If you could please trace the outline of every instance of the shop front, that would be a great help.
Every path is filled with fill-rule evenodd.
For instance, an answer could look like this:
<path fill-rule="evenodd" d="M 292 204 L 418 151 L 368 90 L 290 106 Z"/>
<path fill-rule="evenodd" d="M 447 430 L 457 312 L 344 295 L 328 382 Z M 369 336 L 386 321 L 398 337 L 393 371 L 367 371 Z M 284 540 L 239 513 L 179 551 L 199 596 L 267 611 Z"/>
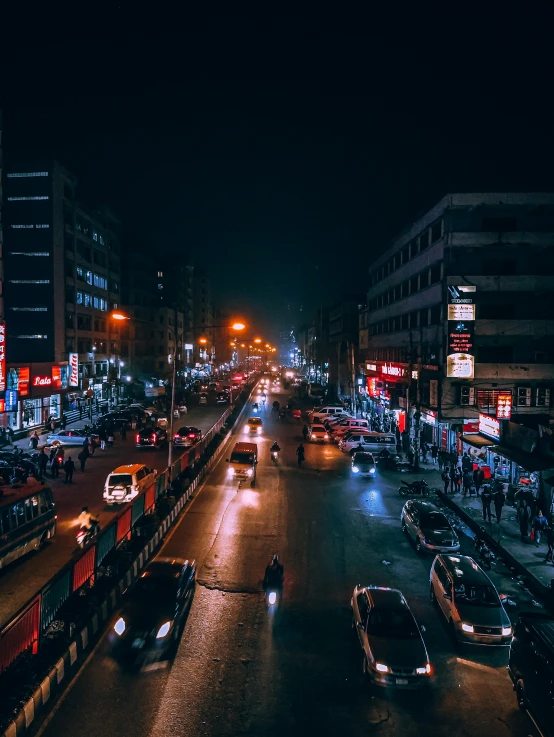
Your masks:
<path fill-rule="evenodd" d="M 2 427 L 10 428 L 14 431 L 29 430 L 47 423 L 50 418 L 60 419 L 63 409 L 63 399 L 69 388 L 69 370 L 67 364 L 31 364 L 27 366 L 8 365 L 7 385 L 4 406 L 5 411 L 2 417 Z"/>
<path fill-rule="evenodd" d="M 375 428 L 393 426 L 400 434 L 407 428 L 406 405 L 406 391 L 409 381 L 409 369 L 407 365 L 387 362 L 369 362 L 364 365 L 366 389 L 363 400 L 363 410 L 366 417 L 376 423 Z"/>
<path fill-rule="evenodd" d="M 438 444 L 438 423 L 437 419 L 438 413 L 433 410 L 422 408 L 420 415 L 420 435 L 421 442 L 425 442 L 429 445 Z"/>

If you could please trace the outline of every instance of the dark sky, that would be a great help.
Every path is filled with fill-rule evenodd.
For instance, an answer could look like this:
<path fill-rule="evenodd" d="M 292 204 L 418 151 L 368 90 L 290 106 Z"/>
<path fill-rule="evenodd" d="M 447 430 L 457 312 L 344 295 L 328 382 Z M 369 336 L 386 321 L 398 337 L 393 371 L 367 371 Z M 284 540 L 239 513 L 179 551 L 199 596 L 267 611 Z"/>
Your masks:
<path fill-rule="evenodd" d="M 286 320 L 287 305 L 310 307 L 366 288 L 367 267 L 395 233 L 449 190 L 553 190 L 552 59 L 549 32 L 551 17 L 510 15 L 504 5 L 474 14 L 464 5 L 464 16 L 407 17 L 396 5 L 390 18 L 314 16 L 198 19 L 162 16 L 132 17 L 122 7 L 56 23 L 48 16 L 21 50 L 19 34 L 7 44 L 12 63 L 4 69 L 5 148 L 24 146 L 55 156 L 79 177 L 81 200 L 107 203 L 124 219 L 126 235 L 140 248 L 171 249 L 211 276 L 220 304 L 245 315 L 260 330 L 273 334 Z"/>

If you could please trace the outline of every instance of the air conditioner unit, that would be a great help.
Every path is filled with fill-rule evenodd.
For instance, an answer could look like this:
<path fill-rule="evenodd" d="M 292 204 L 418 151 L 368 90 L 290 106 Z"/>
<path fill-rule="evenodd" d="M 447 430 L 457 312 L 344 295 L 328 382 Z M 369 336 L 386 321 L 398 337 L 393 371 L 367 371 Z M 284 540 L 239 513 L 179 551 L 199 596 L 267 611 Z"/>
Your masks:
<path fill-rule="evenodd" d="M 536 406 L 549 407 L 550 405 L 550 388 L 536 388 Z"/>
<path fill-rule="evenodd" d="M 468 386 L 460 386 L 460 405 L 465 406 L 471 406 L 475 405 L 475 391 L 474 387 Z"/>
<path fill-rule="evenodd" d="M 531 406 L 531 388 L 521 387 L 517 387 L 516 402 L 517 406 Z"/>

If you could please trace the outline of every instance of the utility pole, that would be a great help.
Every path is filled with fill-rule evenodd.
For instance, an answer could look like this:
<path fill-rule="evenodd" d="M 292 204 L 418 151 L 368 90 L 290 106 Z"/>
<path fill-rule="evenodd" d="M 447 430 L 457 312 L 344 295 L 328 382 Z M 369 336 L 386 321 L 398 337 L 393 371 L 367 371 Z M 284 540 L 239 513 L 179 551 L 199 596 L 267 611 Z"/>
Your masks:
<path fill-rule="evenodd" d="M 356 386 L 355 381 L 356 377 L 355 364 L 355 348 L 354 341 L 350 340 L 350 344 L 351 372 L 351 407 L 355 417 L 357 417 L 356 396 Z"/>
<path fill-rule="evenodd" d="M 415 423 L 415 440 L 414 444 L 415 450 L 415 459 L 414 464 L 416 470 L 419 470 L 419 458 L 421 443 L 421 379 L 422 357 L 422 331 L 421 327 L 419 333 L 418 360 L 417 364 L 418 368 L 418 372 L 416 398 L 416 410 L 414 415 Z"/>

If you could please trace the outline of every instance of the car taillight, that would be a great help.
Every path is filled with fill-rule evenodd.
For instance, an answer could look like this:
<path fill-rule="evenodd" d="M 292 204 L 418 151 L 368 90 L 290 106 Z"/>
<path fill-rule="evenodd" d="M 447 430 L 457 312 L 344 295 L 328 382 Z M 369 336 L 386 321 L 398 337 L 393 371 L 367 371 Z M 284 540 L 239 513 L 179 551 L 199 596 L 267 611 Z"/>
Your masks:
<path fill-rule="evenodd" d="M 194 433 L 190 433 L 189 436 L 189 438 L 194 438 L 195 436 L 195 434 Z"/>
<path fill-rule="evenodd" d="M 152 435 L 152 440 L 156 441 L 157 437 L 157 436 L 154 432 Z"/>
<path fill-rule="evenodd" d="M 138 433 L 136 436 L 136 441 L 137 443 L 140 442 L 140 436 Z"/>
<path fill-rule="evenodd" d="M 179 434 L 175 434 L 174 437 L 174 439 L 178 439 L 180 437 Z"/>

